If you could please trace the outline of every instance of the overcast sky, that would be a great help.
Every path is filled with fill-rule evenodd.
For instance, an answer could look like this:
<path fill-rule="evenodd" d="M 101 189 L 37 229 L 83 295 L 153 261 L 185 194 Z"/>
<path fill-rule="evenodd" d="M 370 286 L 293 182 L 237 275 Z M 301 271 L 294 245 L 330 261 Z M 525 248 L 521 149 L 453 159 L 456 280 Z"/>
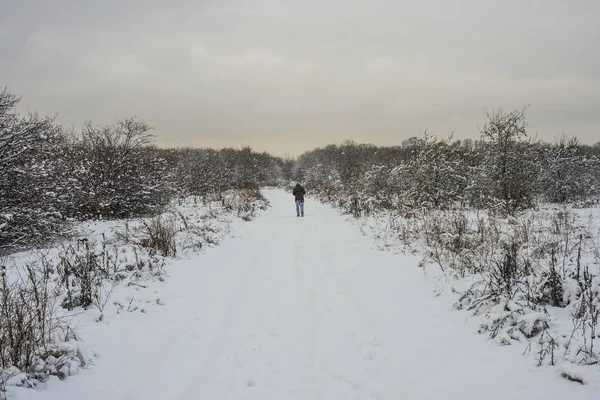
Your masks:
<path fill-rule="evenodd" d="M 136 115 L 155 127 L 160 144 L 172 146 L 249 146 L 279 154 L 298 154 L 314 147 L 349 139 L 377 144 L 398 144 L 405 138 L 427 132 L 444 136 L 454 131 L 457 138 L 478 137 L 478 129 L 485 121 L 483 108 L 513 110 L 531 104 L 527 112 L 531 133 L 547 141 L 564 132 L 590 143 L 600 140 L 600 0 L 412 0 L 195 0 L 100 0 L 0 0 L 0 84 L 22 97 L 22 109 L 58 116 L 58 121 L 78 127 L 88 120 L 101 124 Z"/>

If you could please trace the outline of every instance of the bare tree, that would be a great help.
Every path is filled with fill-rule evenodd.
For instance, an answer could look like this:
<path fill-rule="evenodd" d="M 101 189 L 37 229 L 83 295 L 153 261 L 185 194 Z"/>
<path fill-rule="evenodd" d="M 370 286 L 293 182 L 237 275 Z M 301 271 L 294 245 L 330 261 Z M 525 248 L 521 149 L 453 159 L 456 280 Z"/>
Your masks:
<path fill-rule="evenodd" d="M 534 184 L 537 178 L 533 176 L 537 170 L 534 164 L 536 160 L 531 151 L 534 147 L 525 140 L 527 136 L 527 124 L 524 109 L 507 113 L 501 110 L 491 113 L 486 110 L 488 120 L 481 131 L 481 138 L 484 143 L 484 156 L 480 172 L 480 183 L 484 194 L 490 202 L 499 201 L 503 211 L 511 212 L 531 205 L 534 199 L 535 192 Z"/>

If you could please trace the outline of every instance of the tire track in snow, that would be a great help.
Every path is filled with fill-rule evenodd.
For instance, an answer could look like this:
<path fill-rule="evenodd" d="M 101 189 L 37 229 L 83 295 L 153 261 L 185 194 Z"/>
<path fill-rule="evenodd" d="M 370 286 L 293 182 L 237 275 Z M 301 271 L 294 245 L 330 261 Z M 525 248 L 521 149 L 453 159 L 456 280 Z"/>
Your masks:
<path fill-rule="evenodd" d="M 294 249 L 294 268 L 298 278 L 305 290 L 309 299 L 314 316 L 312 331 L 313 365 L 317 378 L 315 382 L 329 387 L 332 381 L 339 383 L 351 389 L 355 394 L 359 393 L 374 399 L 380 399 L 379 390 L 370 387 L 373 378 L 369 364 L 375 363 L 372 356 L 365 354 L 364 347 L 366 343 L 373 343 L 373 340 L 364 340 L 365 333 L 370 331 L 355 303 L 346 292 L 341 289 L 338 278 L 335 273 L 328 248 L 325 241 L 319 240 L 317 244 L 313 238 L 306 246 L 308 252 L 313 255 L 307 260 L 298 244 Z M 361 366 L 362 371 L 357 379 L 351 379 L 342 371 L 332 372 L 341 367 L 327 366 L 326 362 L 319 360 L 319 348 L 326 349 L 325 345 L 319 346 L 319 330 L 323 338 L 330 336 L 332 328 L 339 331 L 339 343 L 344 343 L 343 336 L 352 336 L 359 335 L 354 348 L 344 348 L 340 353 L 352 359 L 356 358 Z M 339 311 L 349 311 L 351 318 L 344 318 L 337 324 L 321 312 L 320 304 L 324 308 L 333 311 L 333 316 L 339 318 L 343 315 Z M 346 323 L 351 326 L 340 330 Z"/>
<path fill-rule="evenodd" d="M 322 318 L 316 306 L 315 292 L 308 284 L 305 279 L 301 268 L 305 260 L 298 240 L 296 240 L 293 251 L 293 270 L 298 282 L 300 283 L 306 293 L 312 314 L 311 329 L 311 342 L 310 346 L 311 350 L 311 358 L 313 374 L 312 383 L 316 385 L 319 381 L 321 374 L 322 367 L 318 357 L 318 349 L 317 328 L 319 320 Z"/>
<path fill-rule="evenodd" d="M 195 385 L 200 385 L 205 382 L 209 375 L 208 372 L 212 369 L 228 343 L 232 338 L 230 334 L 231 328 L 236 316 L 240 303 L 240 299 L 248 287 L 248 283 L 258 267 L 260 259 L 265 251 L 271 243 L 271 240 L 277 236 L 278 232 L 275 230 L 265 237 L 257 240 L 254 238 L 253 243 L 260 243 L 260 247 L 253 250 L 252 255 L 234 292 L 223 313 L 224 316 L 215 339 L 214 339 L 204 360 L 196 373 L 197 379 L 193 382 L 194 386 L 189 386 L 181 395 L 182 399 L 188 399 L 196 398 L 197 393 L 194 393 L 196 389 Z M 229 266 L 222 266 L 226 268 Z"/>
<path fill-rule="evenodd" d="M 345 283 L 340 271 L 335 267 L 336 263 L 333 261 L 331 248 L 321 245 L 320 248 L 321 253 L 326 261 L 327 267 L 333 279 L 333 283 L 338 290 L 337 292 L 347 301 L 351 308 L 362 333 L 363 337 L 358 341 L 356 349 L 365 363 L 364 368 L 369 377 L 369 382 L 382 382 L 378 385 L 376 398 L 384 398 L 381 393 L 385 392 L 383 373 L 388 367 L 385 364 L 385 346 L 380 336 L 374 329 L 375 325 L 370 316 L 351 293 Z M 356 385 L 356 389 L 364 392 L 364 387 Z"/>
<path fill-rule="evenodd" d="M 167 373 L 174 368 L 182 370 L 179 378 L 184 386 L 180 388 L 175 387 L 168 395 L 173 397 L 180 392 L 179 399 L 196 399 L 194 386 L 205 381 L 207 373 L 232 338 L 228 334 L 235 316 L 235 310 L 239 298 L 247 283 L 257 266 L 261 254 L 266 248 L 268 241 L 274 237 L 276 233 L 272 232 L 264 239 L 259 241 L 262 245 L 252 256 L 243 271 L 242 276 L 237 284 L 222 314 L 223 318 L 219 327 L 210 338 L 212 342 L 204 353 L 204 347 L 198 347 L 194 342 L 201 340 L 204 326 L 200 321 L 205 321 L 205 316 L 192 316 L 182 321 L 174 312 L 173 317 L 169 316 L 170 323 L 166 323 L 167 331 L 159 353 L 167 355 L 166 359 L 154 371 L 155 379 L 160 380 L 163 373 Z M 149 398 L 153 398 L 158 393 L 152 388 L 131 387 L 132 391 L 128 398 Z M 206 281 L 214 280 L 218 282 L 222 279 L 221 273 L 223 268 L 230 268 L 230 265 L 216 266 L 206 277 Z M 196 310 L 192 315 L 202 315 L 203 308 Z M 239 263 L 244 262 L 235 256 L 234 262 Z M 192 288 L 193 279 L 189 279 Z M 190 287 L 187 292 L 194 292 Z M 192 387 L 187 383 L 193 383 Z"/>
<path fill-rule="evenodd" d="M 375 326 L 371 318 L 367 312 L 365 312 L 361 305 L 351 293 L 348 288 L 343 279 L 340 275 L 340 271 L 334 267 L 335 264 L 332 259 L 332 253 L 329 247 L 325 247 L 321 242 L 320 250 L 323 257 L 327 262 L 328 269 L 333 277 L 333 282 L 338 291 L 347 301 L 351 306 L 361 326 L 361 331 L 366 333 L 369 338 L 360 346 L 367 346 L 373 348 L 383 348 L 384 345 L 380 336 L 375 332 L 373 327 Z M 363 355 L 361 350 L 361 355 L 363 358 L 371 360 L 373 356 L 371 355 Z"/>

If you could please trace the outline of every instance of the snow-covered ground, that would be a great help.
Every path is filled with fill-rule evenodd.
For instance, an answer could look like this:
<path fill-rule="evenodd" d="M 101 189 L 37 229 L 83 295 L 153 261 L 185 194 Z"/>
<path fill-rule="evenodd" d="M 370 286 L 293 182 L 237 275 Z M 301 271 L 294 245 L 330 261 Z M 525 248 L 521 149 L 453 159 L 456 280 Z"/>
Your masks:
<path fill-rule="evenodd" d="M 9 394 L 19 400 L 115 399 L 144 400 L 161 399 L 476 399 L 599 399 L 600 387 L 570 382 L 560 377 L 554 368 L 534 367 L 516 346 L 496 347 L 464 322 L 465 314 L 453 310 L 449 294 L 433 297 L 434 282 L 417 267 L 420 258 L 373 250 L 372 241 L 330 207 L 307 200 L 305 218 L 295 218 L 292 195 L 279 190 L 267 190 L 271 206 L 257 221 L 236 227 L 236 236 L 203 254 L 174 262 L 169 269 L 170 278 L 155 295 L 157 305 L 142 312 L 119 313 L 100 322 L 83 318 L 77 329 L 78 335 L 98 356 L 93 363 L 62 382 L 55 379 L 35 390 L 11 387 Z"/>

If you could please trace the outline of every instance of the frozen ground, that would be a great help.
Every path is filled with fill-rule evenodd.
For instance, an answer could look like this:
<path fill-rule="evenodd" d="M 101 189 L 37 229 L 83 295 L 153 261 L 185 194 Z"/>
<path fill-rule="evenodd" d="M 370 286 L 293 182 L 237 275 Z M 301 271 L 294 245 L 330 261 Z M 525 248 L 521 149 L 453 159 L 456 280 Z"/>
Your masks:
<path fill-rule="evenodd" d="M 307 200 L 305 219 L 295 217 L 292 196 L 282 191 L 265 191 L 272 207 L 254 222 L 240 226 L 236 236 L 203 254 L 176 262 L 169 269 L 170 279 L 160 287 L 161 304 L 146 313 L 124 313 L 101 324 L 90 320 L 79 327 L 79 336 L 99 355 L 94 364 L 62 382 L 55 380 L 36 390 L 11 387 L 11 395 L 20 400 L 113 399 L 117 400 L 212 399 L 481 399 L 599 399 L 600 388 L 573 383 L 559 377 L 555 369 L 535 368 L 516 346 L 498 347 L 488 342 L 464 322 L 464 314 L 452 310 L 452 301 L 432 296 L 432 283 L 417 266 L 419 259 L 371 249 L 371 241 L 329 207 Z"/>

